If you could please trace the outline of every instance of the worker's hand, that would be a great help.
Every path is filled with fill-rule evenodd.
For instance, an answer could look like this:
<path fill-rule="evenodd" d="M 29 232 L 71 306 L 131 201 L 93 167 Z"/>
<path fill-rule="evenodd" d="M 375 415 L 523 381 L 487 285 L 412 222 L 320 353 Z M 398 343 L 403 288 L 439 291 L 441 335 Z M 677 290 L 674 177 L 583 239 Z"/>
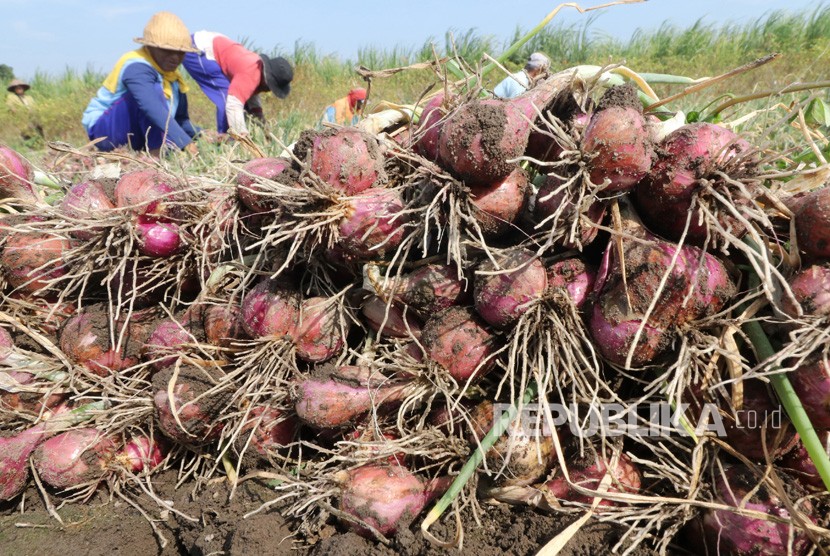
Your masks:
<path fill-rule="evenodd" d="M 184 150 L 189 154 L 195 157 L 199 155 L 199 151 L 197 146 L 195 142 L 191 142 L 184 147 Z"/>
<path fill-rule="evenodd" d="M 252 118 L 261 123 L 265 123 L 265 118 L 263 109 L 260 107 L 254 107 L 247 111 Z"/>
<path fill-rule="evenodd" d="M 207 129 L 200 132 L 199 138 L 209 144 L 213 144 L 217 145 L 225 142 L 228 138 L 227 134 L 217 132 L 216 130 L 211 129 Z"/>

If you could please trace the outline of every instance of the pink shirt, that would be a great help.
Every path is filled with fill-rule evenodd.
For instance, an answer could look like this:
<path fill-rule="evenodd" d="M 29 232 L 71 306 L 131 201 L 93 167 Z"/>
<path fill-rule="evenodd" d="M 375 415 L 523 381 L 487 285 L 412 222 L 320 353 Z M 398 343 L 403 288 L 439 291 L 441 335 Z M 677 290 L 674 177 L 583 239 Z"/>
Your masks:
<path fill-rule="evenodd" d="M 213 41 L 213 54 L 223 73 L 230 82 L 228 93 L 240 100 L 243 104 L 256 94 L 261 81 L 262 71 L 262 61 L 259 55 L 248 50 L 240 44 L 222 35 L 216 35 Z"/>

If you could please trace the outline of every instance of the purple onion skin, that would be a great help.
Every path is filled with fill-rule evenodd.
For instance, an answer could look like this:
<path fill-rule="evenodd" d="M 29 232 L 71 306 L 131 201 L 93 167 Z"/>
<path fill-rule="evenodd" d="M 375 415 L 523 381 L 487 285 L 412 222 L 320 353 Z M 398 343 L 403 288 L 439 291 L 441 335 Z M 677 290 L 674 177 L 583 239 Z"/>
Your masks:
<path fill-rule="evenodd" d="M 404 205 L 399 193 L 394 190 L 377 188 L 370 188 L 350 198 L 346 212 L 338 227 L 340 238 L 338 245 L 348 257 L 360 260 L 382 258 L 384 254 L 393 252 L 402 242 L 409 217 L 403 213 Z"/>
<path fill-rule="evenodd" d="M 74 246 L 74 242 L 56 235 L 38 232 L 17 232 L 8 235 L 5 239 L 4 247 L 0 253 L 0 264 L 6 276 L 8 283 L 21 293 L 30 293 L 39 294 L 49 286 L 48 282 L 63 276 L 68 272 L 67 255 Z"/>
<path fill-rule="evenodd" d="M 808 552 L 811 542 L 802 529 L 795 529 L 792 551 L 788 552 L 790 527 L 786 524 L 742 515 L 731 511 L 706 509 L 699 520 L 692 523 L 687 531 L 687 538 L 700 549 L 699 553 L 744 556 L 776 556 L 786 554 L 801 556 Z M 759 479 L 744 465 L 734 465 L 725 469 L 724 473 L 716 472 L 714 491 L 717 500 L 728 505 L 756 511 L 782 518 L 789 518 L 790 514 L 782 500 L 764 484 L 747 500 L 746 495 L 756 487 Z M 814 511 L 809 501 L 802 501 L 799 507 L 815 523 Z M 797 492 L 790 496 L 792 500 L 804 494 Z M 786 474 L 781 476 L 787 482 Z"/>
<path fill-rule="evenodd" d="M 146 436 L 136 436 L 126 443 L 116 456 L 116 459 L 121 462 L 123 466 L 133 473 L 150 472 L 164 461 L 168 450 L 166 444 L 160 438 L 152 439 Z"/>
<path fill-rule="evenodd" d="M 498 261 L 501 269 L 513 269 L 509 272 L 497 274 L 476 274 L 474 292 L 475 300 L 475 309 L 483 319 L 496 328 L 506 328 L 517 320 L 526 312 L 532 303 L 542 298 L 547 288 L 547 273 L 541 261 L 534 258 L 533 252 L 523 249 L 517 249 L 510 252 L 503 258 Z M 487 272 L 495 270 L 493 264 L 488 261 L 481 265 L 480 269 Z"/>
<path fill-rule="evenodd" d="M 563 180 L 552 174 L 546 177 L 537 194 L 535 204 L 533 208 L 533 217 L 538 224 L 537 229 L 550 229 L 553 225 L 551 220 L 546 220 L 558 212 L 559 216 L 558 228 L 569 226 L 575 217 L 575 213 L 578 207 L 571 193 L 563 187 Z M 597 226 L 583 224 L 578 232 L 578 237 L 572 243 L 566 237 L 559 241 L 566 249 L 579 249 L 581 245 L 590 245 L 597 236 L 599 231 L 598 226 L 602 221 L 607 211 L 607 201 L 596 199 L 583 211 L 582 216 Z M 563 204 L 567 205 L 565 209 L 561 208 Z"/>
<path fill-rule="evenodd" d="M 445 115 L 441 107 L 444 101 L 444 93 L 439 93 L 430 99 L 424 106 L 418 125 L 418 137 L 413 147 L 417 153 L 431 161 L 435 161 L 438 156 L 438 143 L 443 123 L 439 123 Z"/>
<path fill-rule="evenodd" d="M 265 157 L 252 159 L 244 164 L 241 171 L 237 176 L 237 192 L 239 200 L 249 209 L 255 212 L 266 212 L 274 208 L 275 203 L 268 195 L 262 195 L 263 187 L 256 182 L 258 177 L 273 181 L 282 182 L 281 177 L 287 177 L 286 171 L 292 167 L 292 161 L 286 158 L 279 158 Z"/>
<path fill-rule="evenodd" d="M 596 344 L 608 360 L 619 365 L 624 365 L 635 335 L 650 306 L 657 297 L 632 360 L 633 367 L 648 364 L 666 352 L 670 345 L 668 336 L 675 328 L 719 311 L 735 293 L 736 288 L 724 264 L 712 255 L 692 246 L 680 246 L 659 239 L 647 232 L 636 222 L 630 220 L 625 224 L 650 243 L 622 241 L 628 282 L 622 280 L 621 266 L 617 259 L 616 242 L 609 243 L 598 272 L 595 287 L 597 297 L 588 328 Z M 671 272 L 661 289 L 662 277 L 670 268 Z"/>
<path fill-rule="evenodd" d="M 825 259 L 830 258 L 830 234 L 828 230 L 830 226 L 830 187 L 825 186 L 808 194 L 808 198 L 797 211 L 794 216 L 798 246 L 810 259 Z"/>
<path fill-rule="evenodd" d="M 349 425 L 375 407 L 399 401 L 405 393 L 406 383 L 387 386 L 368 385 L 353 381 L 346 381 L 336 376 L 322 374 L 299 381 L 293 387 L 292 396 L 296 413 L 302 422 L 319 429 L 330 429 Z"/>
<path fill-rule="evenodd" d="M 423 510 L 433 497 L 445 488 L 447 482 L 439 480 L 429 482 L 414 474 L 402 466 L 394 464 L 388 465 L 370 464 L 337 473 L 335 480 L 341 485 L 340 509 L 366 523 L 385 536 L 393 536 L 398 532 L 407 528 Z M 370 531 L 359 524 L 344 520 L 344 525 L 363 536 L 372 538 Z"/>
<path fill-rule="evenodd" d="M 127 209 L 134 215 L 158 218 L 171 218 L 176 219 L 183 216 L 181 207 L 175 205 L 176 197 L 176 192 L 179 188 L 172 178 L 154 169 L 146 169 L 128 172 L 122 175 L 114 188 L 115 205 L 120 208 Z"/>
<path fill-rule="evenodd" d="M 737 156 L 752 149 L 750 144 L 732 131 L 719 125 L 703 122 L 698 122 L 685 125 L 668 134 L 659 145 L 660 156 L 653 167 L 651 188 L 652 194 L 661 196 L 661 200 L 676 201 L 690 198 L 699 185 L 699 180 L 712 173 Z"/>
<path fill-rule="evenodd" d="M 155 327 L 146 341 L 142 350 L 142 354 L 145 359 L 152 360 L 152 364 L 157 370 L 161 370 L 175 363 L 183 345 L 194 343 L 194 338 L 184 325 L 172 319 L 163 319 Z"/>
<path fill-rule="evenodd" d="M 100 308 L 83 309 L 67 320 L 61 331 L 60 340 L 60 346 L 62 350 L 72 361 L 85 367 L 95 374 L 102 377 L 119 372 L 138 363 L 140 358 L 129 347 L 129 342 L 122 342 L 119 350 L 110 345 L 109 330 L 105 327 L 100 326 Z M 129 336 L 134 337 L 131 332 Z"/>
<path fill-rule="evenodd" d="M 648 172 L 651 168 L 653 157 L 653 148 L 642 111 L 636 108 L 625 106 L 611 106 L 594 112 L 585 131 L 582 143 L 582 150 L 586 158 L 591 181 L 599 186 L 606 179 L 610 182 L 604 190 L 602 194 L 614 194 L 630 191 Z"/>
<path fill-rule="evenodd" d="M 209 444 L 218 438 L 222 429 L 222 423 L 215 423 L 215 416 L 203 410 L 198 402 L 192 402 L 194 396 L 185 385 L 177 383 L 174 389 L 174 400 L 176 412 L 186 431 L 181 428 L 174 415 L 171 402 L 166 390 L 157 390 L 153 399 L 158 424 L 161 431 L 170 439 L 187 446 L 201 446 Z"/>
<path fill-rule="evenodd" d="M 0 145 L 0 198 L 14 198 L 29 203 L 36 204 L 41 201 L 32 186 L 34 175 L 33 167 L 18 153 L 8 147 Z"/>
<path fill-rule="evenodd" d="M 830 364 L 819 355 L 810 358 L 793 371 L 788 374 L 792 386 L 809 416 L 814 428 L 825 430 L 830 430 Z"/>
<path fill-rule="evenodd" d="M 340 128 L 323 131 L 314 135 L 311 148 L 307 151 L 305 160 L 308 164 L 310 170 L 336 190 L 347 195 L 355 195 L 382 183 L 387 179 L 383 166 L 383 160 L 376 138 L 355 128 Z"/>
<path fill-rule="evenodd" d="M 243 447 L 248 442 L 248 449 L 252 450 L 255 455 L 267 459 L 269 452 L 281 449 L 293 442 L 300 423 L 295 416 L 269 406 L 255 406 L 251 410 L 242 426 L 237 444 Z"/>
<path fill-rule="evenodd" d="M 107 212 L 115 208 L 114 204 L 107 195 L 101 183 L 96 181 L 86 181 L 75 184 L 70 188 L 60 204 L 60 211 L 69 218 L 80 220 L 95 220 L 106 216 Z M 90 229 L 79 229 L 70 231 L 71 235 L 79 239 L 89 240 L 99 236 L 101 229 L 94 227 Z"/>
<path fill-rule="evenodd" d="M 764 446 L 772 459 L 776 459 L 794 448 L 798 440 L 795 430 L 785 415 L 782 407 L 772 395 L 767 385 L 759 380 L 750 379 L 743 381 L 743 404 L 741 413 L 731 414 L 729 405 L 721 410 L 726 428 L 726 441 L 737 451 L 749 459 L 758 462 L 766 461 Z M 772 416 L 774 411 L 783 414 L 781 428 L 773 428 Z"/>
<path fill-rule="evenodd" d="M 6 361 L 9 357 L 13 354 L 15 346 L 13 339 L 10 333 L 4 328 L 0 327 L 0 362 Z"/>
<path fill-rule="evenodd" d="M 204 312 L 202 322 L 207 341 L 213 345 L 221 347 L 229 347 L 236 340 L 248 339 L 248 336 L 243 325 L 241 307 L 237 305 L 223 305 L 211 305 Z"/>
<path fill-rule="evenodd" d="M 463 277 L 459 279 L 455 267 L 451 265 L 429 264 L 412 271 L 403 277 L 403 283 L 395 295 L 395 299 L 413 308 L 423 315 L 431 315 L 448 307 L 463 304 L 471 299 L 468 283 Z"/>
<path fill-rule="evenodd" d="M 594 304 L 589 320 L 589 330 L 595 341 L 594 345 L 605 359 L 617 365 L 624 366 L 638 331 L 642 325 L 642 319 L 612 320 L 606 318 L 599 304 Z M 645 324 L 631 359 L 631 367 L 639 367 L 649 364 L 665 353 L 670 344 L 670 337 L 666 330 L 657 326 Z"/>
<path fill-rule="evenodd" d="M 556 162 L 559 158 L 564 149 L 557 140 L 544 133 L 532 130 L 529 137 L 525 155 L 536 160 L 544 162 Z M 576 111 L 568 115 L 557 115 L 561 121 L 566 121 L 568 129 L 575 135 L 581 136 L 591 119 L 591 114 L 583 111 L 577 107 Z"/>
<path fill-rule="evenodd" d="M 522 155 L 526 148 L 530 132 L 530 123 L 518 104 L 497 99 L 486 99 L 467 103 L 454 113 L 442 126 L 438 142 L 438 163 L 469 184 L 490 184 L 506 178 L 515 168 L 515 163 L 507 162 Z"/>
<path fill-rule="evenodd" d="M 217 391 L 213 387 L 225 376 L 216 367 L 206 366 L 179 365 L 174 369 L 168 368 L 152 376 L 154 416 L 159 430 L 168 438 L 188 447 L 202 447 L 218 439 L 223 429 L 225 423 L 221 418 L 227 407 L 229 397 L 227 392 L 221 389 Z"/>
<path fill-rule="evenodd" d="M 530 186 L 527 173 L 522 168 L 517 168 L 504 179 L 490 184 L 470 186 L 470 200 L 475 208 L 473 214 L 482 232 L 485 239 L 494 239 L 502 236 L 512 229 L 518 227 L 514 224 L 525 210 L 529 200 Z"/>
<path fill-rule="evenodd" d="M 700 211 L 696 210 L 690 214 L 691 199 L 683 199 L 679 201 L 662 201 L 659 196 L 654 195 L 647 190 L 647 186 L 642 185 L 647 179 L 639 183 L 635 190 L 638 209 L 649 223 L 650 228 L 664 238 L 679 241 L 685 232 L 685 242 L 700 245 L 707 239 L 708 231 L 705 223 L 700 218 Z"/>
<path fill-rule="evenodd" d="M 296 292 L 284 287 L 276 280 L 264 280 L 255 286 L 244 298 L 242 302 L 242 322 L 245 332 L 253 338 L 272 337 L 279 338 L 295 335 L 300 308 L 300 297 Z"/>
<path fill-rule="evenodd" d="M 782 299 L 782 310 L 791 317 L 795 318 L 799 316 L 799 308 L 804 315 L 830 316 L 830 264 L 813 265 L 798 272 L 790 279 L 789 284 L 795 298 L 793 301 L 788 295 Z"/>
<path fill-rule="evenodd" d="M 684 231 L 694 192 L 699 189 L 703 180 L 718 170 L 722 170 L 729 161 L 752 148 L 750 144 L 728 129 L 711 123 L 699 122 L 682 126 L 665 137 L 659 144 L 657 150 L 660 154 L 648 176 L 635 186 L 634 195 L 643 217 L 655 231 L 672 240 L 679 240 Z M 699 211 L 695 211 L 691 216 L 686 236 L 687 241 L 699 244 L 707 239 L 707 228 L 701 220 Z M 733 233 L 740 235 L 745 231 L 741 225 L 729 217 L 725 217 L 722 223 L 733 228 Z"/>
<path fill-rule="evenodd" d="M 429 359 L 440 366 L 459 383 L 465 383 L 470 380 L 478 380 L 495 367 L 495 360 L 493 356 L 497 349 L 495 336 L 488 326 L 472 308 L 454 306 L 433 315 L 424 325 L 421 340 Z"/>
<path fill-rule="evenodd" d="M 779 460 L 778 464 L 784 469 L 803 487 L 807 490 L 813 492 L 824 492 L 827 488 L 822 479 L 816 467 L 803 444 L 799 441 L 795 448 L 786 454 Z M 826 431 L 822 431 L 819 436 L 824 442 L 825 450 L 830 456 L 830 449 L 828 449 L 828 440 L 830 440 L 830 433 Z"/>
<path fill-rule="evenodd" d="M 572 257 L 552 263 L 547 269 L 548 292 L 564 291 L 578 309 L 583 307 L 594 287 L 597 273 L 596 269 L 588 265 L 581 259 L 577 257 Z"/>
<path fill-rule="evenodd" d="M 381 297 L 372 295 L 363 304 L 361 312 L 365 322 L 375 331 L 384 336 L 398 338 L 420 337 L 422 327 L 414 312 L 396 303 L 387 304 Z"/>
<path fill-rule="evenodd" d="M 311 363 L 317 363 L 327 361 L 341 352 L 345 345 L 345 338 L 350 330 L 349 321 L 344 319 L 342 329 L 336 305 L 323 297 L 314 297 L 305 299 L 301 303 L 300 319 L 296 331 L 295 345 L 297 350 L 297 357 L 304 361 Z"/>
<path fill-rule="evenodd" d="M 140 253 L 147 256 L 157 258 L 168 258 L 181 252 L 185 246 L 179 227 L 176 223 L 152 219 L 139 216 L 136 225 L 136 233 L 138 237 L 138 248 Z"/>
<path fill-rule="evenodd" d="M 30 455 L 45 438 L 45 427 L 41 424 L 22 431 L 12 436 L 0 437 L 0 501 L 9 501 L 18 496 L 24 489 L 28 480 L 29 474 L 28 460 Z"/>
<path fill-rule="evenodd" d="M 78 486 L 90 481 L 100 480 L 105 474 L 116 452 L 116 445 L 100 431 L 93 428 L 80 428 L 61 433 L 47 440 L 38 446 L 33 455 L 33 460 L 41 480 L 53 487 L 63 489 Z"/>
<path fill-rule="evenodd" d="M 592 458 L 586 453 L 583 458 L 568 458 L 568 472 L 570 481 L 584 488 L 595 490 L 600 490 L 601 482 L 608 471 L 608 465 L 612 460 L 600 457 Z M 637 494 L 640 490 L 642 481 L 642 474 L 638 466 L 625 454 L 620 454 L 611 474 L 614 480 L 607 488 L 609 493 L 617 493 L 621 492 Z M 552 495 L 558 500 L 586 504 L 592 504 L 593 496 L 581 493 L 571 487 L 558 467 L 550 479 L 544 483 L 542 488 L 544 493 Z M 626 503 L 603 499 L 598 504 L 599 508 L 622 505 Z"/>

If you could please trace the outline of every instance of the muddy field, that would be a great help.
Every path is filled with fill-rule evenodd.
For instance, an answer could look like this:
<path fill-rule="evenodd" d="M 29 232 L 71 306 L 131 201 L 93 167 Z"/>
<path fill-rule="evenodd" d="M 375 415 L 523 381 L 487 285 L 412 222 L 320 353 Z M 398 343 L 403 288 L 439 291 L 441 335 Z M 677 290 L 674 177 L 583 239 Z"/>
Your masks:
<path fill-rule="evenodd" d="M 295 535 L 297 524 L 285 519 L 278 509 L 270 509 L 244 518 L 247 514 L 275 496 L 266 486 L 253 480 L 241 484 L 229 503 L 226 482 L 212 483 L 195 495 L 187 484 L 175 490 L 175 476 L 167 473 L 153 482 L 161 499 L 170 500 L 184 516 L 164 511 L 147 498 L 134 498 L 147 516 L 153 518 L 158 531 L 168 542 L 164 547 L 145 516 L 119 496 L 107 497 L 103 488 L 90 502 L 61 504 L 60 497 L 50 497 L 63 523 L 48 513 L 39 490 L 32 486 L 17 503 L 0 506 L 0 552 L 17 556 L 118 555 L 122 556 L 229 555 L 297 555 L 322 556 L 377 555 L 436 556 L 442 554 L 459 554 L 457 550 L 433 546 L 422 537 L 417 523 L 385 546 L 330 526 L 323 528 L 320 538 L 310 545 Z M 519 556 L 537 554 L 543 546 L 575 518 L 565 516 L 548 516 L 531 510 L 501 505 L 484 507 L 480 525 L 469 515 L 464 518 L 463 554 Z M 619 533 L 606 524 L 591 522 L 572 539 L 561 554 L 565 556 L 593 556 L 611 553 L 611 548 L 619 538 Z M 437 538 L 452 539 L 454 532 L 453 519 L 446 519 L 432 528 Z M 647 549 L 637 549 L 633 556 L 646 556 L 656 553 Z M 678 556 L 691 553 L 678 549 L 672 553 Z"/>

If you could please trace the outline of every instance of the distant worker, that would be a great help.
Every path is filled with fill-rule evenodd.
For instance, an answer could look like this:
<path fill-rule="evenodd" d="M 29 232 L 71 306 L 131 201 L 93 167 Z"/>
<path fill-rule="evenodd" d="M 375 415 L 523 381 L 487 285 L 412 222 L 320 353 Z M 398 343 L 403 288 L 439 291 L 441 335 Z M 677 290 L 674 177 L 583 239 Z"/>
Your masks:
<path fill-rule="evenodd" d="M 152 16 L 144 29 L 143 37 L 133 39 L 143 47 L 122 55 L 84 112 L 82 122 L 91 140 L 104 139 L 95 146 L 104 152 L 125 145 L 135 150 L 148 150 L 157 157 L 162 146 L 175 147 L 198 155 L 198 150 L 193 140 L 199 130 L 190 122 L 186 92 L 188 88 L 178 68 L 186 52 L 194 52 L 189 31 L 179 17 L 169 12 L 159 12 Z"/>
<path fill-rule="evenodd" d="M 31 88 L 29 84 L 18 79 L 13 79 L 9 84 L 7 88 L 8 92 L 5 103 L 9 111 L 14 114 L 25 114 L 29 121 L 27 126 L 21 130 L 21 138 L 27 142 L 34 140 L 38 140 L 44 138 L 44 132 L 37 116 L 33 111 L 35 104 L 34 99 L 25 93 Z"/>
<path fill-rule="evenodd" d="M 15 112 L 21 109 L 31 110 L 34 105 L 34 99 L 25 93 L 30 89 L 30 85 L 18 79 L 13 79 L 9 84 L 7 88 L 8 93 L 5 102 L 7 107 L 13 112 Z"/>
<path fill-rule="evenodd" d="M 259 93 L 271 92 L 279 99 L 287 98 L 293 78 L 293 68 L 287 60 L 281 57 L 270 58 L 265 55 L 252 52 L 239 43 L 221 34 L 207 31 L 199 31 L 193 34 L 193 45 L 196 51 L 187 54 L 182 65 L 216 107 L 217 131 L 223 134 L 230 131 L 240 135 L 249 134 L 245 119 L 246 113 L 260 121 L 265 121 Z"/>
<path fill-rule="evenodd" d="M 523 69 L 510 75 L 501 81 L 493 90 L 494 96 L 506 99 L 513 98 L 523 93 L 531 87 L 537 79 L 544 76 L 550 70 L 550 60 L 545 54 L 538 52 L 534 52 L 529 58 Z"/>
<path fill-rule="evenodd" d="M 347 95 L 335 101 L 325 109 L 322 117 L 321 122 L 326 122 L 349 126 L 357 123 L 365 102 L 367 94 L 366 89 L 358 87 L 351 89 Z"/>

